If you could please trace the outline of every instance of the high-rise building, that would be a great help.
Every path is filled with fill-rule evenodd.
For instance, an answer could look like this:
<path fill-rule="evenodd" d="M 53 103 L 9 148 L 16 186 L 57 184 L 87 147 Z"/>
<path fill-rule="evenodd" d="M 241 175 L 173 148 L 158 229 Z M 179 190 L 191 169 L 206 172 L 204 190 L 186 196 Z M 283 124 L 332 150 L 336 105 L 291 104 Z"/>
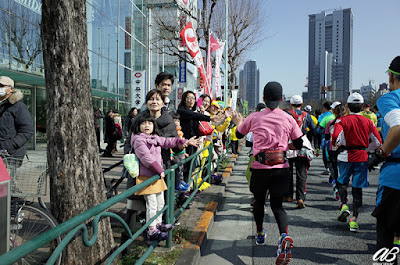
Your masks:
<path fill-rule="evenodd" d="M 352 69 L 353 25 L 353 16 L 351 8 L 332 11 L 334 12 L 326 15 L 325 11 L 320 12 L 322 13 L 309 15 L 309 48 L 308 81 L 308 98 L 319 99 L 326 97 L 329 100 L 341 100 L 347 97 L 352 88 Z"/>
<path fill-rule="evenodd" d="M 248 110 L 254 109 L 259 102 L 260 94 L 259 90 L 260 84 L 260 76 L 259 69 L 257 69 L 256 61 L 250 60 L 245 63 L 244 69 L 239 72 L 239 97 L 243 102 L 243 100 L 248 101 Z"/>

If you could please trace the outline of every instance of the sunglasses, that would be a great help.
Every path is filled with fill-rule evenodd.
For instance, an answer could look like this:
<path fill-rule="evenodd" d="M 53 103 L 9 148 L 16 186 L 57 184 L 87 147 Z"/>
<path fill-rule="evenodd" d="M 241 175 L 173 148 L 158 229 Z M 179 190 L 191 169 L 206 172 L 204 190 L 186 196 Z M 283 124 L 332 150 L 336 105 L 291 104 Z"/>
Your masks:
<path fill-rule="evenodd" d="M 6 85 L 0 84 L 1 89 L 3 87 L 9 87 L 9 85 Z"/>

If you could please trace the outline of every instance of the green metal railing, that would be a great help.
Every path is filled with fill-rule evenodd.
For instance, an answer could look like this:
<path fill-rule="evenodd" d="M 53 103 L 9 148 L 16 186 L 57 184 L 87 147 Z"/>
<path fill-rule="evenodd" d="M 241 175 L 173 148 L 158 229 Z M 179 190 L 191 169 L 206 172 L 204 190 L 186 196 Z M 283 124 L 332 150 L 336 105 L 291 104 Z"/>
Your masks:
<path fill-rule="evenodd" d="M 155 175 L 142 183 L 138 184 L 92 208 L 72 218 L 52 229 L 42 234 L 5 254 L 0 257 L 0 264 L 12 264 L 32 252 L 61 235 L 65 235 L 50 257 L 46 264 L 54 264 L 58 257 L 63 251 L 72 239 L 80 232 L 83 243 L 88 247 L 92 246 L 97 240 L 98 230 L 98 224 L 102 219 L 107 217 L 116 219 L 125 229 L 128 234 L 129 238 L 112 253 L 108 259 L 106 264 L 111 264 L 117 256 L 133 242 L 149 225 L 152 221 L 165 212 L 166 216 L 166 223 L 173 224 L 193 198 L 201 185 L 210 178 L 212 170 L 211 159 L 201 167 L 199 167 L 201 162 L 201 155 L 203 151 L 208 150 L 211 155 L 213 144 L 209 146 L 199 151 L 180 162 L 174 165 L 165 171 L 166 181 L 169 188 L 166 192 L 166 203 L 163 209 L 155 216 L 145 224 L 138 231 L 133 234 L 129 226 L 121 217 L 114 213 L 110 212 L 106 212 L 110 207 L 130 196 L 141 189 L 159 179 L 160 175 Z M 186 163 L 190 163 L 190 176 L 196 175 L 194 179 L 195 183 L 193 192 L 174 216 L 174 205 L 175 197 L 174 193 L 175 181 L 175 169 Z M 135 264 L 143 264 L 144 262 L 159 243 L 159 241 L 155 241 Z M 202 171 L 207 166 L 207 174 L 199 185 L 196 185 L 198 177 L 202 175 Z M 172 233 L 170 230 L 168 239 L 165 246 L 169 248 L 172 246 Z M 92 219 L 91 223 L 92 235 L 90 240 L 88 234 L 87 221 Z"/>

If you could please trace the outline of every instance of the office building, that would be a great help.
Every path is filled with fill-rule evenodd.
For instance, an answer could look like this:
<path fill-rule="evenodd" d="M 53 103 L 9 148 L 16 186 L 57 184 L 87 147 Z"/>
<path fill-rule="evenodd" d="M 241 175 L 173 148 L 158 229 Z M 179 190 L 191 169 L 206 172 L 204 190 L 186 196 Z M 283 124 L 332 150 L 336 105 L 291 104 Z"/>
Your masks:
<path fill-rule="evenodd" d="M 243 69 L 239 73 L 239 97 L 241 101 L 248 101 L 248 110 L 254 110 L 257 105 L 262 97 L 262 94 L 260 97 L 260 88 L 259 90 L 260 82 L 260 74 L 256 64 L 256 60 L 251 60 L 246 62 Z"/>
<path fill-rule="evenodd" d="M 93 106 L 104 110 L 117 109 L 124 116 L 132 105 L 130 96 L 135 86 L 132 81 L 133 71 L 146 70 L 148 64 L 147 49 L 147 8 L 143 0 L 134 1 L 124 0 L 102 1 L 86 0 L 87 16 L 87 27 L 88 49 Z M 35 148 L 37 143 L 46 143 L 46 90 L 44 76 L 44 70 L 42 50 L 42 43 L 40 37 L 41 7 L 41 0 L 10 0 L 0 2 L 0 57 L 0 75 L 5 75 L 14 79 L 16 88 L 21 90 L 24 95 L 24 101 L 32 115 L 36 131 L 27 148 Z"/>
<path fill-rule="evenodd" d="M 369 84 L 364 86 L 361 86 L 360 91 L 360 92 L 363 97 L 365 102 L 368 102 L 372 100 L 375 96 L 376 91 L 376 87 L 374 86 L 374 82 L 373 80 L 369 80 Z"/>
<path fill-rule="evenodd" d="M 351 9 L 345 9 L 335 10 L 332 14 L 327 14 L 323 10 L 322 13 L 309 15 L 309 48 L 308 71 L 308 91 L 307 95 L 309 99 L 317 99 L 326 98 L 331 101 L 336 100 L 343 100 L 347 97 L 352 88 L 352 69 L 353 15 Z"/>

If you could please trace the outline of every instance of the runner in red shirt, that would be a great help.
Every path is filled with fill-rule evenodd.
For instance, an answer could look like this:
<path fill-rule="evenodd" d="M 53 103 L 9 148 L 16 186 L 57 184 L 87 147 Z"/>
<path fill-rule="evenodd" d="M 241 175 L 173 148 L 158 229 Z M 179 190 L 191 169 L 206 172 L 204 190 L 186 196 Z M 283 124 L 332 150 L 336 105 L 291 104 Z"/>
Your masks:
<path fill-rule="evenodd" d="M 349 207 L 346 205 L 347 201 L 347 187 L 350 181 L 352 175 L 353 216 L 349 223 L 350 231 L 357 232 L 359 228 L 357 220 L 360 209 L 362 205 L 362 188 L 368 187 L 368 167 L 367 162 L 368 156 L 367 151 L 375 149 L 381 145 L 381 138 L 377 130 L 372 121 L 359 114 L 365 99 L 358 93 L 352 93 L 347 100 L 347 106 L 350 111 L 349 115 L 340 118 L 336 120 L 332 137 L 332 144 L 338 149 L 339 153 L 338 157 L 339 175 L 336 185 L 339 191 L 341 202 L 341 211 L 338 220 L 345 223 L 350 213 Z"/>

